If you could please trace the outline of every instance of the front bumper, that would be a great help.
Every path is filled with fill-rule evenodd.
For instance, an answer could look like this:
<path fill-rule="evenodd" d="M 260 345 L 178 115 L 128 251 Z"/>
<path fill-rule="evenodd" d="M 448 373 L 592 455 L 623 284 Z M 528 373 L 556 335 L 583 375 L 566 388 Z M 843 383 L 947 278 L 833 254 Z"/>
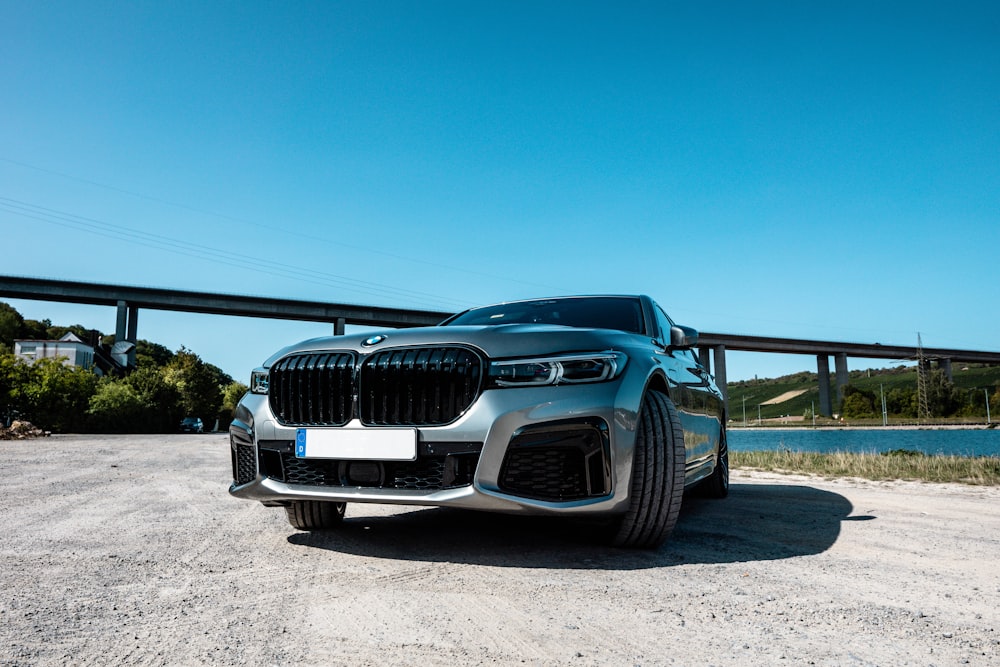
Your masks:
<path fill-rule="evenodd" d="M 450 425 L 418 428 L 418 460 L 414 462 L 351 462 L 320 459 L 296 459 L 292 446 L 297 429 L 279 425 L 270 412 L 266 396 L 249 394 L 242 400 L 230 430 L 234 480 L 229 492 L 234 496 L 276 506 L 300 500 L 442 506 L 509 513 L 554 514 L 595 514 L 623 512 L 627 506 L 627 486 L 630 474 L 636 419 L 635 409 L 642 389 L 622 378 L 599 384 L 493 390 L 484 392 L 462 417 Z"/>

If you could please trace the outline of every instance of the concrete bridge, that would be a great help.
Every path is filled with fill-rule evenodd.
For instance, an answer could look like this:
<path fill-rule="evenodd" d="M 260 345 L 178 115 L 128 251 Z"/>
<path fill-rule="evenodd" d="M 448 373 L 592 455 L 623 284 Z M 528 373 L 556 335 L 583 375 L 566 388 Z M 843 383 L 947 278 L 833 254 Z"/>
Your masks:
<path fill-rule="evenodd" d="M 819 413 L 826 416 L 832 416 L 833 407 L 829 389 L 830 385 L 830 358 L 834 357 L 837 396 L 839 400 L 849 380 L 847 357 L 872 359 L 917 361 L 921 355 L 926 368 L 932 361 L 952 379 L 952 362 L 969 363 L 1000 364 L 1000 352 L 977 351 L 937 348 L 924 348 L 920 352 L 917 347 L 858 343 L 852 343 L 724 334 L 701 332 L 699 336 L 699 355 L 703 364 L 711 371 L 714 362 L 714 372 L 717 382 L 724 391 L 726 385 L 725 354 L 726 350 L 808 355 L 816 357 L 819 391 Z"/>
<path fill-rule="evenodd" d="M 398 328 L 436 324 L 453 313 L 421 310 L 374 307 L 312 301 L 153 288 L 21 277 L 0 276 L 0 297 L 30 300 L 73 303 L 117 307 L 116 341 L 137 342 L 139 308 L 159 310 L 331 323 L 335 334 L 343 334 L 347 324 Z M 700 332 L 699 355 L 704 365 L 713 371 L 721 390 L 726 391 L 726 369 L 725 356 L 727 350 L 816 356 L 819 379 L 820 400 L 819 413 L 829 416 L 833 413 L 830 392 L 830 357 L 835 359 L 836 388 L 839 395 L 848 381 L 847 357 L 916 361 L 919 353 L 916 347 L 779 338 Z M 951 377 L 951 362 L 1000 364 L 1000 352 L 923 348 L 922 353 L 926 364 L 933 360 Z"/>

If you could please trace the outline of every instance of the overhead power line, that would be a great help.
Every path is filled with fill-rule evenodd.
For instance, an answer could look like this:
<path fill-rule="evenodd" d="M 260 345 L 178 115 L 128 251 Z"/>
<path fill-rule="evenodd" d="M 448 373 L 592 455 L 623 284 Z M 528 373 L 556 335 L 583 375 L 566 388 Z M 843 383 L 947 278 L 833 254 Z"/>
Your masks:
<path fill-rule="evenodd" d="M 358 246 L 303 232 L 293 228 L 279 227 L 222 213 L 207 210 L 126 189 L 7 158 L 0 157 L 0 161 L 17 166 L 115 192 L 151 202 L 254 227 L 279 234 L 286 237 L 295 237 L 313 243 L 321 243 L 358 252 L 362 252 L 464 274 L 483 277 L 494 280 L 565 292 L 565 288 L 519 280 L 508 275 L 496 275 L 480 271 L 448 265 L 421 258 L 410 257 L 389 252 L 368 246 Z"/>
<path fill-rule="evenodd" d="M 468 306 L 457 301 L 429 293 L 399 288 L 306 268 L 294 267 L 266 258 L 249 256 L 242 253 L 238 255 L 200 246 L 163 235 L 142 231 L 100 220 L 61 211 L 11 198 L 0 196 L 0 210 L 14 215 L 141 246 L 243 269 L 250 267 L 256 272 L 303 281 L 318 285 L 345 288 L 370 295 L 400 299 L 413 302 L 444 304 L 449 310 L 457 310 Z"/>

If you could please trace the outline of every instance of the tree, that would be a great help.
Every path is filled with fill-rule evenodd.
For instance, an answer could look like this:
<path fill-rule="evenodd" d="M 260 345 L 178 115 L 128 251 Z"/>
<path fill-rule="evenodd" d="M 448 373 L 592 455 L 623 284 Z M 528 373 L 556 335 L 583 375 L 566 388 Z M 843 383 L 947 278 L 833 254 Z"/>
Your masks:
<path fill-rule="evenodd" d="M 52 325 L 51 320 L 47 319 L 41 321 L 29 319 L 23 320 L 23 326 L 19 338 L 31 340 L 43 340 L 47 338 L 47 331 Z"/>
<path fill-rule="evenodd" d="M 164 379 L 176 388 L 180 396 L 180 404 L 184 416 L 200 417 L 208 426 L 213 424 L 222 403 L 222 389 L 219 382 L 221 372 L 215 367 L 205 363 L 194 353 L 182 347 L 164 370 Z"/>
<path fill-rule="evenodd" d="M 956 387 L 947 377 L 943 370 L 935 369 L 930 372 L 927 384 L 927 391 L 928 407 L 933 417 L 945 417 L 954 415 L 962 406 L 965 401 L 964 392 Z"/>
<path fill-rule="evenodd" d="M 914 418 L 917 416 L 917 396 L 914 390 L 902 388 L 892 388 L 886 395 L 886 406 L 888 414 Z"/>
<path fill-rule="evenodd" d="M 140 339 L 136 347 L 137 369 L 127 376 L 98 378 L 92 371 L 62 365 L 62 360 L 41 359 L 31 364 L 12 355 L 13 339 L 58 339 L 70 331 L 86 342 L 109 344 L 114 342 L 114 336 L 104 336 L 81 325 L 54 326 L 50 320 L 25 320 L 11 305 L 0 302 L 0 423 L 16 418 L 28 420 L 43 428 L 58 431 L 81 431 L 94 429 L 111 432 L 174 432 L 182 416 L 198 416 L 210 427 L 218 419 L 221 425 L 231 421 L 236 404 L 247 388 L 216 366 L 202 361 L 197 355 L 183 347 L 176 355 L 163 345 Z"/>
<path fill-rule="evenodd" d="M 45 338 L 49 340 L 59 340 L 64 337 L 67 333 L 72 333 L 82 341 L 96 345 L 100 340 L 100 332 L 89 329 L 79 324 L 75 324 L 68 326 L 53 325 L 47 328 Z"/>
<path fill-rule="evenodd" d="M 24 325 L 24 320 L 20 313 L 7 303 L 0 302 L 0 347 L 13 349 L 13 341 L 21 336 L 21 332 Z"/>
<path fill-rule="evenodd" d="M 144 408 L 140 421 L 134 427 L 141 432 L 174 432 L 183 414 L 179 393 L 176 387 L 167 381 L 162 370 L 154 368 L 139 368 L 121 380 L 131 387 L 139 398 Z"/>
<path fill-rule="evenodd" d="M 20 368 L 16 358 L 12 353 L 0 351 L 0 425 L 6 426 L 16 415 L 17 411 L 15 404 L 14 389 L 20 382 Z"/>
<path fill-rule="evenodd" d="M 841 409 L 842 415 L 846 418 L 866 418 L 875 416 L 875 397 L 873 392 L 860 389 L 849 384 L 843 387 L 843 397 Z"/>
<path fill-rule="evenodd" d="M 95 431 L 103 433 L 118 433 L 143 432 L 135 426 L 143 421 L 145 406 L 138 394 L 128 383 L 104 377 L 100 382 L 95 393 L 89 400 L 88 413 L 91 419 L 91 424 Z"/>
<path fill-rule="evenodd" d="M 206 370 L 213 375 L 214 379 L 221 389 L 234 382 L 233 378 L 218 367 L 209 363 L 205 363 Z"/>
<path fill-rule="evenodd" d="M 88 411 L 93 429 L 103 432 L 136 433 L 163 433 L 175 431 L 182 414 L 178 389 L 164 379 L 160 370 L 148 367 L 139 369 L 124 378 L 102 377 L 95 394 L 90 398 Z"/>
<path fill-rule="evenodd" d="M 174 357 L 174 353 L 165 346 L 145 340 L 139 339 L 136 344 L 136 364 L 137 368 L 153 367 L 158 369 L 168 365 Z"/>
<path fill-rule="evenodd" d="M 235 412 L 236 406 L 242 397 L 248 392 L 248 386 L 235 380 L 224 387 L 223 394 L 222 407 L 219 414 L 219 429 L 226 429 L 232 421 L 235 416 Z"/>
<path fill-rule="evenodd" d="M 12 368 L 14 380 L 9 391 L 11 407 L 23 418 L 42 428 L 60 432 L 80 432 L 86 430 L 89 399 L 96 389 L 98 377 L 88 369 L 65 366 L 60 359 L 43 358 L 29 364 L 16 358 Z"/>

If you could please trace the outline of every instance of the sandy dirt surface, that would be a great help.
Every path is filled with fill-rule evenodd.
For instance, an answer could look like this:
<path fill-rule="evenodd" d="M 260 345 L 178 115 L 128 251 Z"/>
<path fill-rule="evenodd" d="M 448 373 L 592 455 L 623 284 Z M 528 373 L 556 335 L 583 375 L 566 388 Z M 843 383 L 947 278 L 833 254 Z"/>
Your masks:
<path fill-rule="evenodd" d="M 688 498 L 672 540 L 655 553 L 604 549 L 582 537 L 583 527 L 555 521 L 421 508 L 351 505 L 342 531 L 313 535 L 290 529 L 282 511 L 227 496 L 231 466 L 225 435 L 60 437 L 0 444 L 0 529 L 0 665 L 124 664 L 381 665 L 745 665 L 1000 665 L 1000 489 L 736 474 L 729 500 Z"/>

